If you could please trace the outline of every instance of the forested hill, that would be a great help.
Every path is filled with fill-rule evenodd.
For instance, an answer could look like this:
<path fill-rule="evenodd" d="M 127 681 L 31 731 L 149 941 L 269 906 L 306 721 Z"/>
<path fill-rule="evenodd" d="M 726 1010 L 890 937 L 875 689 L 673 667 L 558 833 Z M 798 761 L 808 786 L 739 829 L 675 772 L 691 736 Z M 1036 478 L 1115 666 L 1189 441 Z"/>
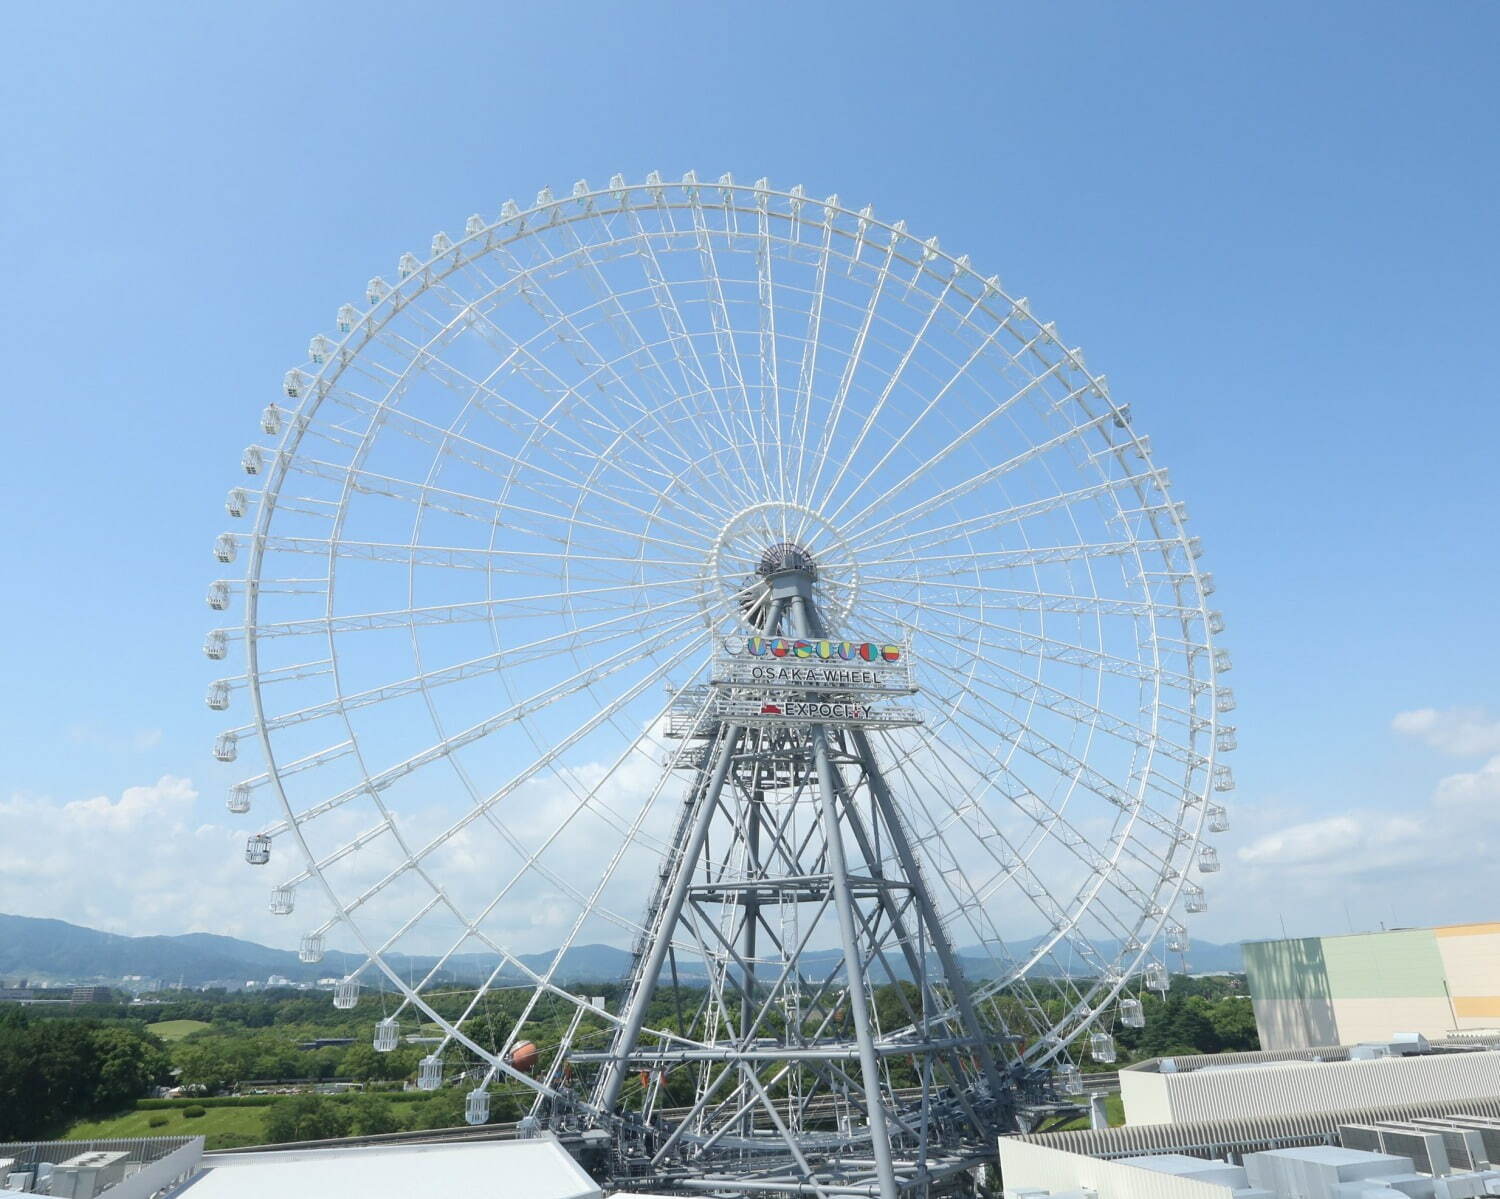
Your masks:
<path fill-rule="evenodd" d="M 201 933 L 172 936 L 127 936 L 99 931 L 56 920 L 0 914 L 0 980 L 117 980 L 132 974 L 191 986 L 225 980 L 264 980 L 273 973 L 301 982 L 341 974 L 362 959 L 331 950 L 320 964 L 301 963 L 295 951 L 277 949 L 230 937 Z M 572 947 L 565 956 L 561 976 L 570 980 L 609 980 L 621 977 L 629 968 L 630 956 L 624 949 L 597 944 Z M 1194 972 L 1241 971 L 1240 947 L 1199 941 L 1189 956 Z M 448 973 L 456 979 L 469 980 L 486 977 L 494 961 L 477 954 L 451 959 Z M 981 977 L 986 973 L 979 949 L 959 949 L 970 976 Z M 409 962 L 399 956 L 391 959 L 396 968 L 426 971 L 433 959 L 415 958 Z M 553 955 L 545 951 L 520 958 L 531 969 L 546 969 Z M 1022 953 L 1035 942 L 1021 941 L 1012 946 L 1013 953 Z M 1180 969 L 1180 962 L 1173 958 L 1172 969 Z M 1101 951 L 1110 952 L 1113 946 L 1101 945 Z"/>

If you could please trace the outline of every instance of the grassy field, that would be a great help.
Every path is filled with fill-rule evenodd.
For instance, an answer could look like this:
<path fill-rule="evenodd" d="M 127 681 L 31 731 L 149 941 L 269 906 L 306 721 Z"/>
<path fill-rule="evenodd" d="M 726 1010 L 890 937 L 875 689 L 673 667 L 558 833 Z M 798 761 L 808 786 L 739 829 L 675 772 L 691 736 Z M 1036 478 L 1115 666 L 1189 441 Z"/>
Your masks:
<path fill-rule="evenodd" d="M 223 1148 L 225 1137 L 240 1138 L 232 1144 L 259 1143 L 263 1136 L 263 1121 L 267 1107 L 226 1107 L 208 1109 L 202 1117 L 190 1119 L 184 1117 L 181 1110 L 134 1111 L 109 1119 L 79 1123 L 68 1130 L 64 1139 L 78 1140 L 169 1136 L 205 1136 L 207 1149 Z M 165 1126 L 153 1128 L 149 1123 L 151 1117 L 167 1117 Z"/>
<path fill-rule="evenodd" d="M 190 1034 L 211 1027 L 208 1023 L 196 1020 L 178 1019 L 151 1024 L 146 1027 L 148 1031 L 169 1042 L 182 1039 Z"/>

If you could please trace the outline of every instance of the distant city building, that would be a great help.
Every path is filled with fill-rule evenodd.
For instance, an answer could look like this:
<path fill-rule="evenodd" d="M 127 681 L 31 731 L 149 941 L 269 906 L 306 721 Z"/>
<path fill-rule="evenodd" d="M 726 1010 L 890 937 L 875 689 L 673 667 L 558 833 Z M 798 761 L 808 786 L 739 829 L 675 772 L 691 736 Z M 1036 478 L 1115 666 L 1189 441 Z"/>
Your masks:
<path fill-rule="evenodd" d="M 285 976 L 277 974 L 273 974 L 267 978 L 265 986 L 270 987 L 291 987 L 293 984 L 291 979 Z"/>
<path fill-rule="evenodd" d="M 112 989 L 105 986 L 96 986 L 82 985 L 71 988 L 70 1003 L 77 1004 L 113 1003 L 115 999 Z"/>
<path fill-rule="evenodd" d="M 1245 968 L 1262 1048 L 1281 1049 L 1387 1040 L 1396 1032 L 1416 1032 L 1436 1041 L 1455 1031 L 1500 1027 L 1500 923 L 1480 923 L 1340 936 L 1249 942 L 1243 946 Z"/>

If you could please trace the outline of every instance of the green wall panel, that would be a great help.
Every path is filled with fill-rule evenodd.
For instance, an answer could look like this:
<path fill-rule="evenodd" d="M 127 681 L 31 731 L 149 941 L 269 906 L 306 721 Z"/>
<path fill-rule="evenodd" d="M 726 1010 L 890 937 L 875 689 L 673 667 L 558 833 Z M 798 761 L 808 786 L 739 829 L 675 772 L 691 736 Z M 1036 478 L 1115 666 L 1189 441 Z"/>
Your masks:
<path fill-rule="evenodd" d="M 1444 997 L 1444 969 L 1436 938 L 1430 928 L 1325 938 L 1322 943 L 1330 989 L 1334 997 L 1339 999 L 1429 997 Z"/>

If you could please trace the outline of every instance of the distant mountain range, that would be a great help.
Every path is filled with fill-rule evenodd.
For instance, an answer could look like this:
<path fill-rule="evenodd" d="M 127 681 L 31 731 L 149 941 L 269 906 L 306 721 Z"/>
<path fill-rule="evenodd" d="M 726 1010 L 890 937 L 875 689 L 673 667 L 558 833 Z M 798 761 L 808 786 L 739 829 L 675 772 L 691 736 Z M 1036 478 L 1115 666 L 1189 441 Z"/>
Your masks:
<path fill-rule="evenodd" d="M 273 973 L 299 983 L 340 974 L 360 963 L 363 957 L 330 950 L 320 964 L 301 963 L 295 951 L 277 949 L 230 937 L 201 933 L 168 936 L 127 936 L 90 929 L 58 920 L 0 914 L 0 979 L 65 982 L 116 981 L 132 975 L 198 987 L 213 982 L 263 981 Z M 564 955 L 558 981 L 612 981 L 629 971 L 630 952 L 602 943 L 571 947 Z M 1240 947 L 1197 940 L 1190 951 L 1191 968 L 1199 973 L 1243 970 Z M 446 965 L 445 976 L 457 981 L 475 981 L 489 976 L 494 959 L 478 954 L 457 955 Z M 397 955 L 387 960 L 401 972 L 427 972 L 435 959 Z M 988 963 L 979 949 L 970 947 L 958 951 L 972 977 L 984 977 Z M 552 952 L 519 955 L 529 969 L 544 970 L 552 963 Z M 841 955 L 831 950 L 817 954 L 832 968 Z M 1036 941 L 1016 942 L 1012 951 L 1023 952 Z M 1111 953 L 1115 947 L 1101 942 L 1100 952 Z"/>

